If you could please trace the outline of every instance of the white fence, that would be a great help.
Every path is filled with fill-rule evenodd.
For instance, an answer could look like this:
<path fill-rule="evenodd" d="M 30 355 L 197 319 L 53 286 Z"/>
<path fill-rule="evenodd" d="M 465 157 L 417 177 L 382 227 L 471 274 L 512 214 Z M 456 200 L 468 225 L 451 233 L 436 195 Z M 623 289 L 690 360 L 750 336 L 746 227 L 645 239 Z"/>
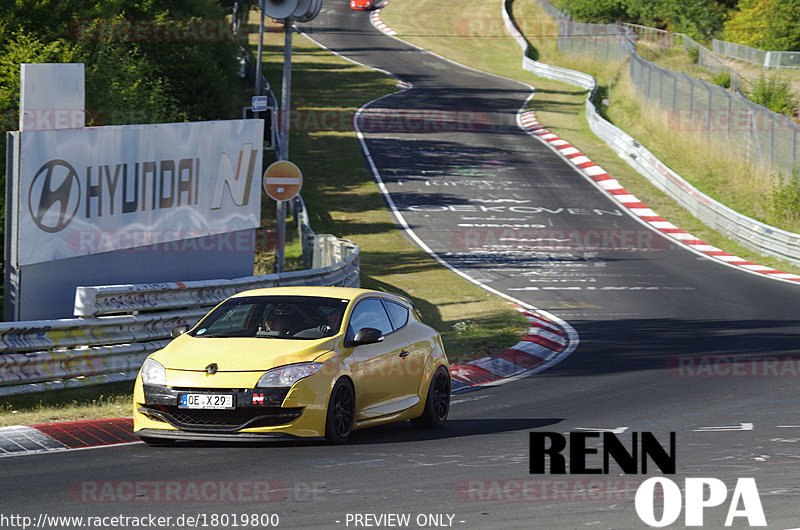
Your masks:
<path fill-rule="evenodd" d="M 319 235 L 315 247 L 315 261 L 330 263 L 316 269 L 223 280 L 89 287 L 80 287 L 76 290 L 75 315 L 79 318 L 0 323 L 0 396 L 135 379 L 144 358 L 169 343 L 173 327 L 184 324 L 193 325 L 212 307 L 231 295 L 246 289 L 294 285 L 331 285 L 359 287 L 359 247 L 352 242 L 327 235 Z"/>
<path fill-rule="evenodd" d="M 714 53 L 734 59 L 752 63 L 765 69 L 772 68 L 780 69 L 783 68 L 800 68 L 800 52 L 792 51 L 768 51 L 722 40 L 712 39 L 712 48 Z"/>
<path fill-rule="evenodd" d="M 523 50 L 522 68 L 539 76 L 564 82 L 589 90 L 585 106 L 585 113 L 591 129 L 629 164 L 663 191 L 668 194 L 707 225 L 739 243 L 758 252 L 775 256 L 800 265 L 800 234 L 791 233 L 765 224 L 740 214 L 702 193 L 669 168 L 632 137 L 600 116 L 593 103 L 596 81 L 588 74 L 537 62 L 527 57 L 528 42 L 514 24 L 508 11 L 509 0 L 502 0 L 503 8 L 502 16 L 507 29 Z"/>

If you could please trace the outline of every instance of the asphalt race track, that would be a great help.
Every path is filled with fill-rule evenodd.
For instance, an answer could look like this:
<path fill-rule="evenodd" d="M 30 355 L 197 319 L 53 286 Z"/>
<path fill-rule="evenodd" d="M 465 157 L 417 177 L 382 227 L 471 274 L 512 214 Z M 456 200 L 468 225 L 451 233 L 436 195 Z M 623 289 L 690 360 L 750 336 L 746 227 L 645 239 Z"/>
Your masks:
<path fill-rule="evenodd" d="M 420 432 L 407 423 L 357 432 L 351 444 L 336 447 L 313 443 L 248 445 L 194 444 L 158 449 L 136 444 L 70 452 L 3 458 L 0 491 L 4 513 L 100 516 L 204 516 L 210 526 L 212 514 L 279 514 L 281 527 L 319 528 L 390 527 L 393 519 L 369 519 L 389 514 L 410 514 L 410 526 L 450 526 L 468 528 L 646 528 L 634 509 L 633 496 L 641 480 L 662 474 L 651 466 L 647 474 L 611 475 L 529 475 L 529 432 L 540 431 L 616 430 L 627 444 L 633 432 L 651 431 L 665 446 L 675 432 L 677 473 L 668 477 L 683 488 L 685 478 L 717 478 L 729 488 L 726 503 L 705 511 L 704 528 L 722 528 L 737 478 L 754 477 L 770 529 L 800 527 L 800 450 L 800 407 L 798 403 L 798 303 L 800 286 L 733 269 L 677 246 L 634 219 L 540 141 L 517 127 L 515 115 L 531 91 L 523 84 L 463 68 L 381 34 L 370 25 L 368 13 L 348 10 L 346 0 L 328 0 L 314 25 L 313 39 L 350 59 L 388 71 L 414 86 L 370 104 L 361 115 L 359 128 L 394 204 L 417 237 L 449 264 L 490 287 L 567 320 L 579 333 L 580 345 L 566 360 L 542 374 L 455 397 L 446 428 Z M 590 467 L 602 467 L 602 456 L 589 454 Z M 734 527 L 747 527 L 745 517 L 738 517 Z M 683 514 L 673 527 L 683 527 Z"/>

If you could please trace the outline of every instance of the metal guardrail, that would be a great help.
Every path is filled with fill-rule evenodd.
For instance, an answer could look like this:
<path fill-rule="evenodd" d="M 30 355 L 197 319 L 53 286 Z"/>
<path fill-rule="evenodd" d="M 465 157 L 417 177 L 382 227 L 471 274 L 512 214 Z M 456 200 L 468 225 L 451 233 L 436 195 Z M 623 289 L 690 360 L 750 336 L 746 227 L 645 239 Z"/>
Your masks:
<path fill-rule="evenodd" d="M 302 246 L 302 255 L 303 267 L 308 269 L 313 267 L 313 258 L 316 239 L 316 235 L 312 229 L 307 209 L 301 196 L 297 195 L 293 201 L 295 224 L 297 228 L 297 234 Z"/>
<path fill-rule="evenodd" d="M 69 319 L 0 323 L 0 395 L 7 395 L 133 379 L 145 357 L 168 344 L 171 331 L 177 325 L 195 323 L 206 311 L 196 309 L 141 315 L 125 315 L 87 319 Z"/>
<path fill-rule="evenodd" d="M 318 234 L 315 240 L 313 268 L 318 269 L 332 266 L 335 264 L 344 262 L 349 260 L 353 260 L 352 266 L 358 269 L 360 266 L 359 247 L 353 243 L 346 240 L 342 240 L 330 234 Z M 341 242 L 348 241 L 345 243 Z"/>
<path fill-rule="evenodd" d="M 78 287 L 76 291 L 75 312 L 76 318 L 66 319 L 0 323 L 0 396 L 112 382 L 133 380 L 146 357 L 170 342 L 172 328 L 184 324 L 193 325 L 212 307 L 237 292 L 253 288 L 300 285 L 331 285 L 359 287 L 359 247 L 352 242 L 321 234 L 314 243 L 315 261 L 326 264 L 315 269 L 233 279 L 129 285 Z"/>
<path fill-rule="evenodd" d="M 343 258 L 335 264 L 313 269 L 246 277 L 227 280 L 212 280 L 131 285 L 120 285 L 81 287 L 76 288 L 75 315 L 79 317 L 106 315 L 115 313 L 161 311 L 167 309 L 203 307 L 208 308 L 217 304 L 226 298 L 246 289 L 301 285 L 324 285 L 355 286 L 359 284 L 358 245 L 329 236 L 318 236 L 321 240 L 334 239 L 333 246 L 346 247 L 352 250 L 340 252 Z"/>
<path fill-rule="evenodd" d="M 515 25 L 508 10 L 510 1 L 503 0 L 503 19 L 506 27 L 523 51 L 522 65 L 524 69 L 542 77 L 568 83 L 589 90 L 585 106 L 585 115 L 592 131 L 605 142 L 631 166 L 706 224 L 742 245 L 762 253 L 772 255 L 800 265 L 800 235 L 776 228 L 740 214 L 702 193 L 668 167 L 632 137 L 603 118 L 597 111 L 593 102 L 596 84 L 595 78 L 587 74 L 534 61 L 527 56 L 529 46 L 524 36 Z"/>

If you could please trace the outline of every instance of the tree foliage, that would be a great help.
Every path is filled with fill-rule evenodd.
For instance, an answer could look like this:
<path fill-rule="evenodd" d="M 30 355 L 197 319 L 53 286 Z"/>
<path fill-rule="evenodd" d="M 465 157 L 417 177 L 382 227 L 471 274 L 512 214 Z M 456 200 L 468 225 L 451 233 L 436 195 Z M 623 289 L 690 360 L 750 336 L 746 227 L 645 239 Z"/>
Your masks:
<path fill-rule="evenodd" d="M 737 10 L 733 11 L 724 26 L 723 39 L 729 41 L 765 50 L 784 51 L 800 51 L 800 0 L 740 0 Z"/>
<path fill-rule="evenodd" d="M 733 0 L 601 0 L 559 0 L 558 6 L 566 11 L 575 19 L 582 22 L 610 22 L 619 21 L 640 24 L 687 34 L 695 39 L 704 40 L 721 30 L 725 20 L 726 10 Z"/>
<path fill-rule="evenodd" d="M 754 102 L 765 106 L 774 112 L 792 116 L 798 107 L 798 99 L 796 95 L 796 91 L 787 80 L 781 79 L 775 77 L 768 79 L 762 76 L 748 92 L 748 98 Z"/>
<path fill-rule="evenodd" d="M 554 4 L 569 13 L 577 21 L 594 23 L 629 22 L 686 34 L 698 40 L 704 41 L 714 37 L 767 50 L 791 50 L 800 51 L 800 0 L 554 0 Z"/>
<path fill-rule="evenodd" d="M 238 47 L 223 31 L 225 10 L 216 0 L 67 0 L 56 2 L 37 0 L 15 0 L 0 5 L 0 97 L 6 110 L 18 106 L 19 66 L 20 62 L 82 62 L 86 64 L 87 110 L 90 118 L 100 124 L 149 123 L 226 118 L 233 115 Z M 138 21 L 146 28 L 169 24 L 180 37 L 170 40 L 156 38 L 146 32 L 141 36 L 116 30 L 130 26 Z M 214 20 L 212 33 L 192 35 L 198 23 L 204 20 Z"/>

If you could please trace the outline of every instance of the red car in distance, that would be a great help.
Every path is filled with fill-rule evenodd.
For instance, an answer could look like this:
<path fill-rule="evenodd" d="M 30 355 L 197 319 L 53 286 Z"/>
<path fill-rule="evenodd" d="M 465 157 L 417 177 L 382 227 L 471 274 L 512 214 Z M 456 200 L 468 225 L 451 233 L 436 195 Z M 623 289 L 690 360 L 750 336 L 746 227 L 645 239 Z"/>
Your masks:
<path fill-rule="evenodd" d="M 375 2 L 372 0 L 350 0 L 350 6 L 352 9 L 363 10 L 369 10 L 373 9 Z"/>

